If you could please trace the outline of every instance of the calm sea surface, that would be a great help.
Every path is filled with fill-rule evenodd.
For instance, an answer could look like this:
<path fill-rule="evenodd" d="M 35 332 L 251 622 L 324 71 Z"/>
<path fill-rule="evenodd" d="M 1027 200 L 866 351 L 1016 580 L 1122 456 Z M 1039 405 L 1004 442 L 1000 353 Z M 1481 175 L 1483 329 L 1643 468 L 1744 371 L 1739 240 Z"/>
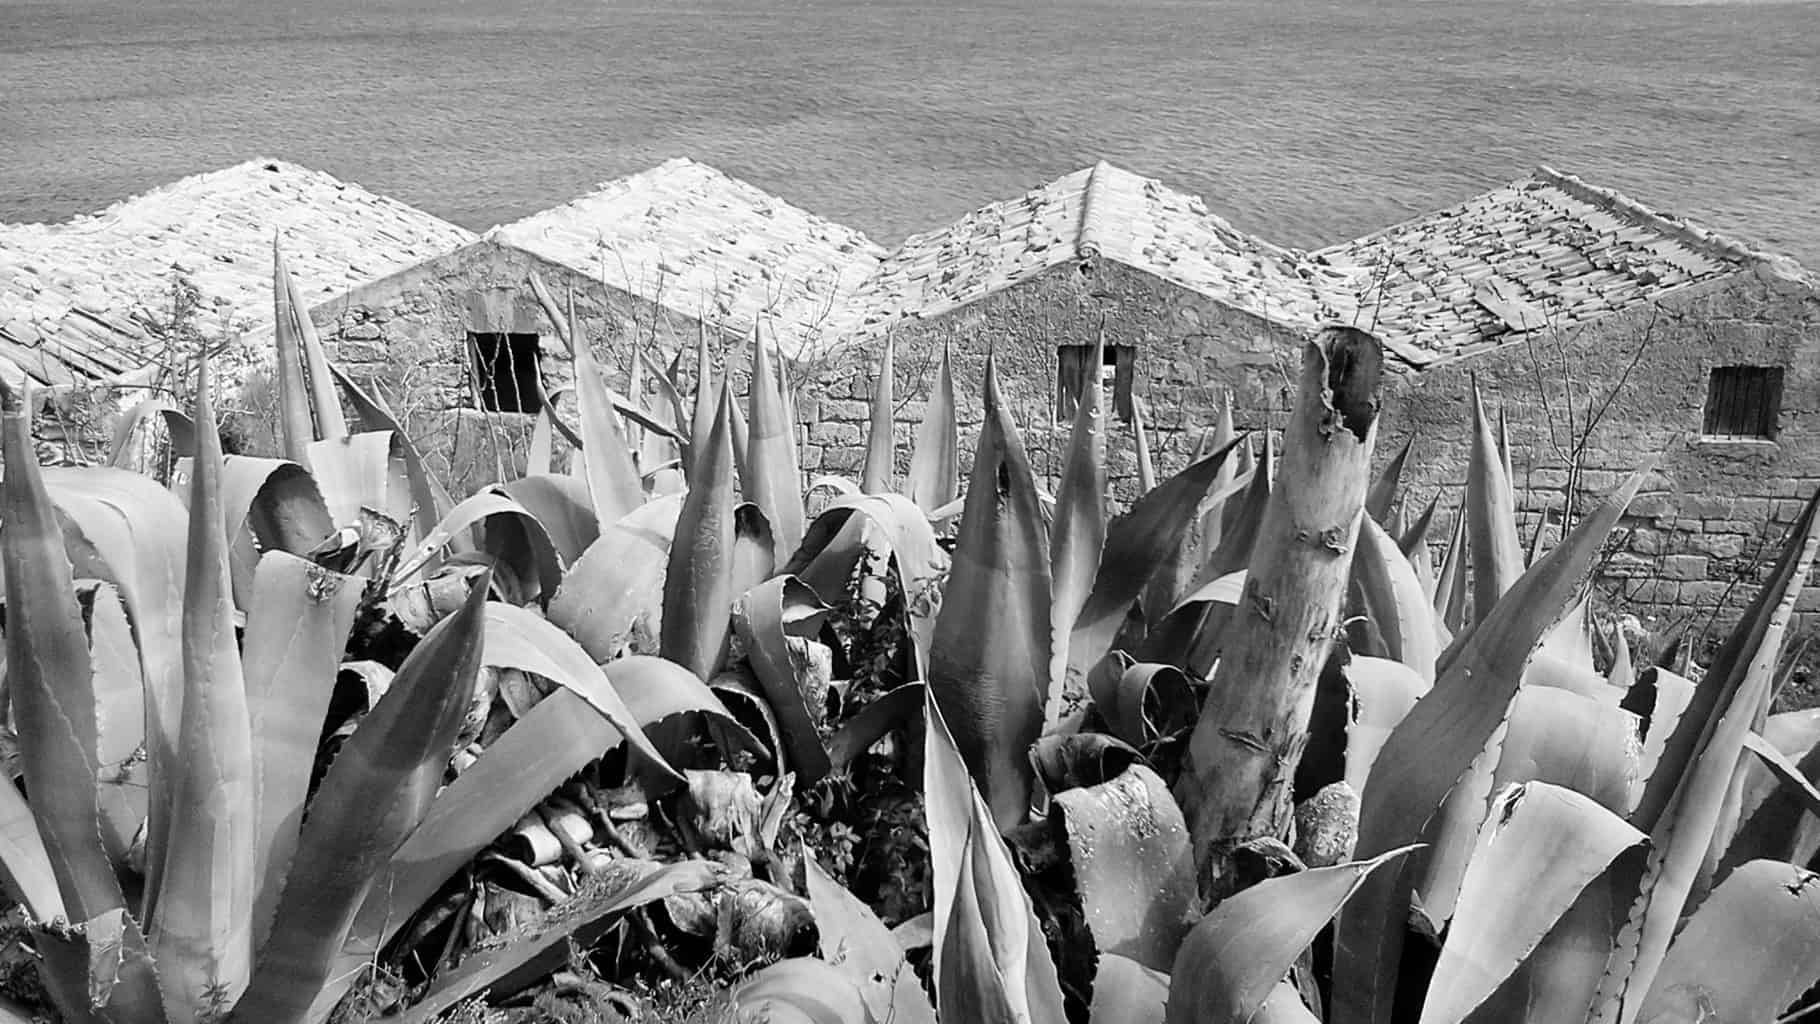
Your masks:
<path fill-rule="evenodd" d="M 521 216 L 673 155 L 689 155 L 889 242 L 1102 158 L 1197 193 L 1242 228 L 1302 246 L 1341 240 L 1518 176 L 1540 161 L 1621 189 L 1659 208 L 1745 235 L 1820 268 L 1820 3 L 1672 3 L 1602 0 L 918 0 L 686 0 L 660 5 L 627 0 L 59 0 L 0 0 L 0 221 L 64 218 L 186 174 L 265 155 L 324 169 L 478 229 Z"/>

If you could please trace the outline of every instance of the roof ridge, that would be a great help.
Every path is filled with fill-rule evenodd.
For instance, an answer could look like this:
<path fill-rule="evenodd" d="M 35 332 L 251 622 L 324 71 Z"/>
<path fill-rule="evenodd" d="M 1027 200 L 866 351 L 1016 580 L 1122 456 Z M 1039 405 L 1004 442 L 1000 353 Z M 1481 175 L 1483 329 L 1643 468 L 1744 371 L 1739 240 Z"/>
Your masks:
<path fill-rule="evenodd" d="M 1080 212 L 1075 232 L 1074 247 L 1078 258 L 1098 257 L 1102 249 L 1100 219 L 1095 216 L 1097 206 L 1095 199 L 1102 188 L 1109 187 L 1102 170 L 1115 170 L 1109 163 L 1102 159 L 1087 169 L 1087 177 L 1082 187 Z"/>
<path fill-rule="evenodd" d="M 1594 185 L 1575 175 L 1562 172 L 1546 164 L 1537 166 L 1534 176 L 1589 204 L 1611 213 L 1623 216 L 1699 250 L 1728 259 L 1751 262 L 1771 262 L 1774 258 L 1771 254 L 1759 251 L 1738 240 L 1657 211 L 1615 189 Z"/>

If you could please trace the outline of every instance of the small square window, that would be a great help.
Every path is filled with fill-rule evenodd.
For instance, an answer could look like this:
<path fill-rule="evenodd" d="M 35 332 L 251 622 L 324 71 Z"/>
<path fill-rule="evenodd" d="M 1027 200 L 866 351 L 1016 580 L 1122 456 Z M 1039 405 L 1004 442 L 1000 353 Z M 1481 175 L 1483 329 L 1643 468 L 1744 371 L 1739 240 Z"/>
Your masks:
<path fill-rule="evenodd" d="M 1782 392 L 1783 370 L 1779 367 L 1728 366 L 1712 368 L 1704 415 L 1703 434 L 1712 437 L 1772 440 L 1776 437 Z"/>
<path fill-rule="evenodd" d="M 1099 382 L 1119 419 L 1128 422 L 1132 419 L 1132 390 L 1136 350 L 1134 346 L 1104 345 L 1100 367 L 1091 367 L 1094 345 L 1065 345 L 1058 348 L 1058 373 L 1056 414 L 1059 420 L 1071 420 L 1077 410 L 1081 396 L 1097 372 Z"/>
<path fill-rule="evenodd" d="M 481 409 L 491 412 L 538 413 L 542 407 L 539 391 L 539 336 L 534 333 L 509 333 L 469 332 L 468 337 L 471 357 Z"/>

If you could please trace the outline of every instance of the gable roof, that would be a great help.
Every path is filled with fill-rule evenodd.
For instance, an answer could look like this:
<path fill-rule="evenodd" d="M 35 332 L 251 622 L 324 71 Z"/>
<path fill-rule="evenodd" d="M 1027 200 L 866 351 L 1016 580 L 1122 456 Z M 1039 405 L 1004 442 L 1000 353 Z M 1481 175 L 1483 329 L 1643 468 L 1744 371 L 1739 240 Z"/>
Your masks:
<path fill-rule="evenodd" d="M 852 319 L 857 330 L 870 334 L 902 319 L 935 317 L 1032 278 L 1057 265 L 1096 254 L 1263 318 L 1299 327 L 1349 314 L 1349 309 L 1331 307 L 1331 300 L 1351 293 L 1323 278 L 1345 279 L 1343 271 L 1308 265 L 1298 252 L 1246 235 L 1207 210 L 1200 198 L 1170 189 L 1158 182 L 1102 162 L 1009 199 L 978 208 L 941 230 L 912 236 L 890 254 L 854 295 Z"/>
<path fill-rule="evenodd" d="M 0 225 L 0 372 L 24 372 L 49 385 L 132 371 L 159 357 L 158 342 L 146 330 L 146 318 L 170 315 L 174 272 L 184 272 L 200 293 L 199 327 L 206 332 L 247 330 L 271 322 L 272 242 L 277 237 L 306 300 L 311 305 L 473 241 L 475 234 L 425 212 L 317 171 L 272 160 L 258 160 L 188 177 L 88 215 L 53 224 Z"/>
<path fill-rule="evenodd" d="M 737 333 L 749 333 L 761 318 L 779 335 L 805 345 L 829 334 L 833 312 L 841 308 L 853 288 L 875 270 L 885 250 L 858 231 L 815 216 L 749 184 L 686 158 L 675 158 L 643 172 L 609 182 L 576 200 L 486 232 L 489 240 L 528 252 L 673 311 Z"/>
<path fill-rule="evenodd" d="M 1618 193 L 1543 166 L 1533 174 L 1444 209 L 1310 254 L 1312 260 L 1353 276 L 1359 313 L 1356 323 L 1375 331 L 1399 358 L 1418 368 L 1487 351 L 1535 329 L 1570 327 L 1629 309 L 1685 286 L 1716 280 L 1760 265 L 1790 273 L 1793 262 L 1757 252 L 1737 242 L 1655 212 Z"/>

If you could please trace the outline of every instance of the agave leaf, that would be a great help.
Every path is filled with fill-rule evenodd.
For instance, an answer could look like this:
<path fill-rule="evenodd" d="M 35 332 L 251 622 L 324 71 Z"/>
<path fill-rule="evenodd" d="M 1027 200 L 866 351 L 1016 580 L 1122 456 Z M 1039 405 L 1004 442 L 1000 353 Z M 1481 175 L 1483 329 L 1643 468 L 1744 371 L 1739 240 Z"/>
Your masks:
<path fill-rule="evenodd" d="M 1434 678 L 1438 634 L 1434 616 L 1412 564 L 1388 534 L 1374 519 L 1362 520 L 1352 571 L 1364 598 L 1364 607 L 1385 643 L 1387 656 L 1411 666 L 1429 682 Z"/>
<path fill-rule="evenodd" d="M 838 967 L 859 992 L 874 1021 L 895 1021 L 901 1024 L 935 1024 L 934 1011 L 899 942 L 870 909 L 823 869 L 817 859 L 806 851 L 803 859 L 807 893 L 815 914 L 822 957 Z"/>
<path fill-rule="evenodd" d="M 925 651 L 935 627 L 948 561 L 926 517 L 912 501 L 900 494 L 850 495 L 834 498 L 810 526 L 799 549 L 781 571 L 800 578 L 819 594 L 839 594 L 873 537 L 882 538 L 901 582 L 912 633 Z M 847 525 L 854 519 L 862 520 L 863 530 L 849 531 Z"/>
<path fill-rule="evenodd" d="M 1133 662 L 1119 651 L 1114 657 L 1121 660 L 1120 669 L 1093 673 L 1090 678 L 1093 702 L 1115 736 L 1135 745 L 1147 745 L 1192 725 L 1196 699 L 1185 674 L 1177 667 L 1165 664 Z"/>
<path fill-rule="evenodd" d="M 124 864 L 136 833 L 145 822 L 149 803 L 142 755 L 145 741 L 146 712 L 144 679 L 130 625 L 117 588 L 106 583 L 95 586 L 89 618 L 89 643 L 96 711 L 98 787 L 101 838 L 110 860 L 116 865 Z"/>
<path fill-rule="evenodd" d="M 263 551 L 283 551 L 303 556 L 335 531 L 334 523 L 312 476 L 302 466 L 282 460 L 228 455 L 223 461 L 221 482 L 226 538 L 229 544 L 230 569 L 236 606 L 247 610 L 252 599 L 255 571 Z"/>
<path fill-rule="evenodd" d="M 929 692 L 950 723 L 956 741 L 1000 828 L 1009 829 L 1026 819 L 1031 797 L 1031 770 L 1027 752 L 1044 726 L 1045 668 L 1049 663 L 1050 558 L 1033 480 L 1020 436 L 1000 393 L 995 361 L 988 357 L 985 385 L 985 421 L 980 436 L 950 575 L 930 652 Z M 995 625 L 989 633 L 978 628 L 986 621 Z"/>
<path fill-rule="evenodd" d="M 777 962 L 753 974 L 734 988 L 729 997 L 730 1013 L 729 1024 L 871 1024 L 872 1018 L 859 988 L 836 968 L 822 960 L 799 957 Z"/>
<path fill-rule="evenodd" d="M 317 993 L 328 983 L 337 956 L 376 877 L 424 817 L 441 784 L 449 752 L 469 704 L 482 658 L 484 611 L 489 582 L 483 574 L 461 609 L 433 627 L 406 659 L 383 698 L 373 707 L 331 764 L 312 803 L 278 905 L 270 937 L 261 948 L 251 983 L 235 1011 L 240 1018 L 278 1023 L 304 1020 Z"/>
<path fill-rule="evenodd" d="M 300 346 L 301 363 L 308 390 L 308 407 L 314 421 L 313 439 L 333 440 L 347 436 L 348 430 L 317 329 L 310 317 L 295 280 L 285 267 L 274 241 L 276 286 L 285 290 L 284 299 L 279 302 L 278 309 L 289 308 L 292 315 L 289 326 L 296 331 L 296 340 Z M 280 332 L 287 327 L 282 317 L 275 326 Z"/>
<path fill-rule="evenodd" d="M 133 452 L 129 445 L 133 432 L 149 417 L 156 415 L 162 418 L 169 436 L 171 454 L 178 457 L 187 457 L 193 454 L 195 442 L 194 425 L 188 415 L 169 402 L 162 399 L 147 399 L 138 403 L 120 417 L 113 430 L 109 452 L 108 465 L 115 468 L 131 469 Z"/>
<path fill-rule="evenodd" d="M 1193 523 L 1193 511 L 1208 492 L 1230 452 L 1229 446 L 1191 465 L 1138 499 L 1126 514 L 1113 520 L 1108 528 L 1104 548 L 1093 583 L 1071 632 L 1068 644 L 1067 685 L 1084 693 L 1089 675 L 1111 647 L 1129 611 L 1149 578 L 1172 552 Z"/>
<path fill-rule="evenodd" d="M 526 475 L 548 475 L 554 473 L 554 445 L 552 415 L 547 406 L 539 410 L 536 418 L 527 451 Z"/>
<path fill-rule="evenodd" d="M 1607 871 L 1621 854 L 1641 846 L 1647 837 L 1588 796 L 1544 782 L 1525 782 L 1501 789 L 1475 845 L 1460 893 L 1458 908 L 1437 962 L 1421 1015 L 1421 1024 L 1457 1024 L 1482 1002 L 1537 948 L 1585 887 Z M 1596 987 L 1596 969 L 1577 1004 L 1582 1014 Z M 1538 1024 L 1553 1024 L 1548 1018 L 1529 1017 Z M 1596 966 L 1603 967 L 1602 951 Z"/>
<path fill-rule="evenodd" d="M 1157 486 L 1157 478 L 1148 433 L 1146 417 L 1146 404 L 1141 396 L 1133 396 L 1131 422 L 1136 461 L 1138 489 L 1141 494 L 1147 494 Z"/>
<path fill-rule="evenodd" d="M 364 580 L 328 570 L 290 554 L 278 550 L 263 556 L 255 576 L 244 644 L 244 674 L 255 774 L 256 825 L 253 840 L 253 861 L 256 890 L 252 921 L 254 947 L 266 939 L 296 846 L 313 765 L 336 678 L 336 672 L 362 598 Z"/>
<path fill-rule="evenodd" d="M 801 482 L 797 466 L 794 424 L 788 416 L 772 360 L 772 352 L 755 329 L 752 350 L 752 373 L 748 390 L 750 435 L 746 451 L 746 467 L 750 473 L 741 479 L 745 498 L 761 507 L 774 530 L 778 549 L 784 554 L 794 553 L 804 534 L 804 512 L 801 499 Z"/>
<path fill-rule="evenodd" d="M 731 555 L 735 539 L 731 421 L 734 407 L 729 386 L 723 383 L 720 405 L 709 433 L 698 449 L 694 478 L 682 506 L 667 560 L 659 638 L 661 655 L 684 666 L 699 677 L 709 678 L 722 660 L 728 639 L 728 614 L 733 599 Z"/>
<path fill-rule="evenodd" d="M 440 551 L 466 530 L 482 524 L 490 527 L 482 551 L 498 554 L 516 554 L 522 557 L 506 564 L 516 579 L 526 581 L 537 580 L 544 602 L 551 598 L 562 576 L 560 556 L 545 526 L 523 504 L 502 494 L 483 491 L 460 502 L 429 532 L 413 554 L 402 562 L 392 575 L 392 587 L 399 587 L 429 566 Z M 514 541 L 520 539 L 527 541 L 528 550 L 521 549 Z"/>
<path fill-rule="evenodd" d="M 605 527 L 600 536 L 570 568 L 548 609 L 548 618 L 574 637 L 597 663 L 607 662 L 628 646 L 640 653 L 654 653 L 660 626 L 666 565 L 684 499 L 680 494 L 653 500 L 618 522 Z"/>
<path fill-rule="evenodd" d="M 1089 1016 L 1090 1024 L 1163 1024 L 1170 982 L 1167 972 L 1150 968 L 1130 958 L 1111 953 L 1102 953 L 1099 958 L 1094 980 Z"/>
<path fill-rule="evenodd" d="M 221 490 L 221 454 L 205 363 L 199 365 L 196 406 L 198 440 L 191 499 L 181 645 L 185 679 L 177 739 L 184 756 L 175 760 L 171 827 L 166 867 L 149 919 L 156 924 L 151 943 L 169 1016 L 185 1020 L 224 995 L 230 1003 L 246 987 L 252 952 L 252 917 L 256 888 L 251 856 L 257 833 L 254 765 L 245 685 L 235 629 Z"/>
<path fill-rule="evenodd" d="M 1232 398 L 1229 391 L 1223 399 L 1211 437 L 1204 438 L 1192 461 L 1196 461 L 1223 449 L 1229 449 L 1237 437 L 1232 412 Z M 1201 553 L 1208 556 L 1218 548 L 1222 538 L 1225 514 L 1225 502 L 1206 502 L 1200 518 L 1202 534 Z M 1218 493 L 1234 486 L 1241 471 L 1236 458 L 1229 458 L 1223 462 L 1213 484 L 1213 490 Z"/>
<path fill-rule="evenodd" d="M 749 590 L 735 603 L 732 620 L 753 670 L 777 716 L 789 754 L 789 768 L 796 773 L 799 785 L 812 785 L 827 773 L 831 764 L 819 730 L 823 710 L 811 707 L 799 681 L 804 646 L 819 633 L 828 610 L 809 587 L 792 576 L 777 576 Z"/>
<path fill-rule="evenodd" d="M 1465 513 L 1472 554 L 1473 602 L 1476 616 L 1483 618 L 1524 571 L 1524 556 L 1516 526 L 1514 493 L 1508 470 L 1487 417 L 1475 378 L 1472 387 L 1474 437 L 1469 459 Z"/>
<path fill-rule="evenodd" d="M 1675 929 L 1700 878 L 1731 793 L 1744 742 L 1767 702 L 1784 636 L 1820 543 L 1820 530 L 1815 530 L 1820 493 L 1815 493 L 1793 526 L 1772 573 L 1707 671 L 1679 722 L 1631 820 L 1649 829 L 1653 845 L 1642 891 L 1620 942 L 1617 964 L 1601 991 L 1600 1015 L 1616 1012 L 1624 1024 L 1634 1021 L 1643 1001 L 1635 997 L 1655 983 Z"/>
<path fill-rule="evenodd" d="M 691 456 L 688 466 L 688 475 L 692 487 L 695 482 L 695 461 L 706 443 L 716 410 L 715 390 L 712 385 L 713 369 L 705 326 L 700 329 L 698 336 L 693 413 L 690 420 L 690 446 Z"/>
<path fill-rule="evenodd" d="M 148 794 L 146 892 L 156 894 L 162 876 L 176 774 L 174 763 L 184 682 L 181 642 L 187 515 L 180 500 L 148 477 L 114 469 L 48 469 L 42 477 L 62 523 L 64 542 L 79 575 L 116 582 L 134 627 L 145 684 Z"/>
<path fill-rule="evenodd" d="M 583 447 L 579 455 L 586 467 L 586 478 L 597 520 L 604 523 L 618 520 L 642 504 L 645 493 L 630 448 L 614 413 L 616 403 L 588 344 L 577 342 L 574 364 L 576 392 L 580 413 Z"/>
<path fill-rule="evenodd" d="M 1809 743 L 1797 763 L 1790 763 L 1780 750 L 1755 736 L 1746 742 L 1762 763 L 1750 765 L 1750 772 L 1740 810 L 1740 824 L 1719 867 L 1721 879 L 1747 860 L 1763 858 L 1800 864 L 1809 862 L 1820 847 L 1820 793 L 1816 793 L 1812 780 L 1820 776 L 1820 749 Z"/>
<path fill-rule="evenodd" d="M 641 730 L 679 713 L 702 712 L 739 734 L 744 732 L 723 703 L 702 683 L 675 664 L 636 655 L 603 667 L 605 676 L 553 692 L 499 736 L 486 753 L 437 796 L 423 820 L 392 857 L 367 896 L 335 975 L 340 977 L 365 958 L 361 950 L 377 949 L 389 942 L 416 909 L 431 898 L 440 885 L 577 771 L 621 745 L 627 736 L 596 710 L 606 701 L 623 700 Z"/>
<path fill-rule="evenodd" d="M 771 526 L 763 511 L 756 505 L 742 501 L 734 510 L 734 543 L 731 561 L 731 591 L 736 594 L 742 594 L 773 576 L 777 564 L 776 543 Z"/>
<path fill-rule="evenodd" d="M 1011 857 L 932 695 L 925 701 L 926 735 L 924 789 L 930 851 L 934 933 L 933 947 L 938 1006 L 979 1008 L 978 1020 L 993 1019 L 989 1011 L 996 1004 L 1005 1020 L 1027 1020 L 1032 1024 L 1062 1024 L 1061 994 L 1053 963 Z"/>
<path fill-rule="evenodd" d="M 0 485 L 0 520 L 0 560 L 4 563 L 7 621 L 5 629 L 7 680 L 22 767 L 44 852 L 68 910 L 82 921 L 125 905 L 99 834 L 98 727 L 89 649 L 65 551 L 65 542 L 31 440 L 30 398 L 0 383 L 4 417 L 0 433 L 6 470 Z"/>
<path fill-rule="evenodd" d="M 472 954 L 454 969 L 442 975 L 410 1010 L 396 1018 L 399 1024 L 427 1024 L 456 1005 L 489 990 L 508 994 L 522 989 L 561 967 L 572 948 L 591 946 L 621 914 L 679 893 L 705 890 L 718 883 L 718 865 L 706 861 L 690 860 L 656 867 L 629 886 L 586 903 L 514 937 L 509 943 Z"/>
<path fill-rule="evenodd" d="M 1366 513 L 1371 519 L 1380 524 L 1388 523 L 1392 506 L 1398 498 L 1402 476 L 1417 439 L 1413 433 L 1394 457 L 1388 462 L 1370 487 L 1365 500 Z"/>
<path fill-rule="evenodd" d="M 409 520 L 413 500 L 410 494 L 409 481 L 402 460 L 394 457 L 396 435 L 389 432 L 367 432 L 338 439 L 313 442 L 307 449 L 308 461 L 304 463 L 313 475 L 332 520 L 341 526 L 358 522 L 362 507 L 370 507 L 401 523 Z"/>
<path fill-rule="evenodd" d="M 67 917 L 56 874 L 33 814 L 10 777 L 0 777 L 0 880 L 5 883 L 7 895 L 18 900 L 34 920 L 47 922 L 59 917 Z"/>
<path fill-rule="evenodd" d="M 1450 918 L 1463 880 L 1481 837 L 1493 795 L 1505 792 L 1510 786 L 1531 783 L 1559 786 L 1589 798 L 1614 815 L 1626 812 L 1639 757 L 1634 716 L 1614 706 L 1556 687 L 1523 686 L 1512 699 L 1503 738 L 1475 763 L 1473 772 L 1449 793 L 1439 815 L 1427 865 L 1428 881 L 1420 887 L 1424 912 L 1437 924 Z"/>
<path fill-rule="evenodd" d="M 1163 971 L 1173 964 L 1179 944 L 1192 923 L 1198 896 L 1194 864 L 1185 823 L 1163 780 L 1144 764 L 1134 764 L 1112 780 L 1089 787 L 1068 789 L 1053 796 L 1063 816 L 1079 894 L 1096 949 L 1103 955 L 1125 956 L 1152 970 Z"/>
<path fill-rule="evenodd" d="M 1344 674 L 1353 708 L 1346 727 L 1346 741 L 1344 779 L 1356 794 L 1363 792 L 1373 763 L 1387 738 L 1431 685 L 1414 669 L 1399 661 L 1354 655 L 1345 666 Z"/>
<path fill-rule="evenodd" d="M 1465 640 L 1432 689 L 1401 722 L 1387 740 L 1362 791 L 1358 851 L 1367 857 L 1419 836 L 1424 825 L 1496 732 L 1520 683 L 1522 665 L 1566 607 L 1643 478 L 1646 469 L 1584 517 L 1574 531 L 1542 561 L 1529 569 Z M 1398 871 L 1368 883 L 1351 910 L 1341 917 L 1336 937 L 1333 1020 L 1338 1024 L 1381 1023 L 1388 1020 L 1402 948 L 1410 882 L 1425 858 L 1407 860 Z"/>
<path fill-rule="evenodd" d="M 484 666 L 495 668 L 511 668 L 539 675 L 580 696 L 585 704 L 622 734 L 631 747 L 662 771 L 680 779 L 644 733 L 634 715 L 612 687 L 601 665 L 597 665 L 577 642 L 546 619 L 524 608 L 489 601 L 485 607 Z"/>
<path fill-rule="evenodd" d="M 1656 982 L 1643 1000 L 1637 1019 L 1643 1024 L 1698 1024 L 1703 1021 L 1771 1021 L 1820 978 L 1820 876 L 1790 864 L 1758 859 L 1742 865 L 1720 884 L 1686 923 L 1667 954 Z"/>
<path fill-rule="evenodd" d="M 1264 1004 L 1301 954 L 1368 877 L 1384 865 L 1416 848 L 1412 846 L 1388 851 L 1373 858 L 1264 880 L 1225 899 L 1191 929 L 1175 956 L 1165 1020 L 1171 1024 L 1244 1024 Z"/>
<path fill-rule="evenodd" d="M 572 566 L 598 538 L 600 532 L 586 486 L 570 477 L 544 474 L 532 475 L 495 485 L 491 490 L 515 501 L 540 523 L 564 566 Z"/>
<path fill-rule="evenodd" d="M 1470 545 L 1467 535 L 1467 518 L 1465 506 L 1463 502 L 1456 514 L 1448 543 L 1444 551 L 1433 594 L 1435 606 L 1443 628 L 1455 635 L 1462 630 L 1471 596 L 1468 561 L 1471 556 Z"/>
<path fill-rule="evenodd" d="M 1292 816 L 1291 786 L 1305 743 L 1314 690 L 1337 628 L 1358 530 L 1376 426 L 1382 371 L 1381 344 L 1373 336 L 1351 328 L 1330 328 L 1304 347 L 1298 398 L 1285 437 L 1281 476 L 1250 558 L 1245 595 L 1235 609 L 1220 663 L 1188 745 L 1186 767 L 1175 790 L 1191 829 L 1204 876 L 1217 880 L 1226 877 L 1225 850 L 1245 838 L 1285 834 Z"/>
<path fill-rule="evenodd" d="M 944 348 L 936 372 L 936 376 L 915 441 L 907 481 L 907 496 L 926 512 L 931 514 L 958 498 L 960 468 L 957 411 L 948 351 Z"/>
<path fill-rule="evenodd" d="M 65 1021 L 71 1024 L 162 1024 L 166 1019 L 144 934 L 124 908 L 114 908 L 73 928 L 36 927 L 30 932 L 41 963 L 40 975 Z"/>
<path fill-rule="evenodd" d="M 443 485 L 426 470 L 420 453 L 394 414 L 377 395 L 369 395 L 351 378 L 331 363 L 330 370 L 353 406 L 365 430 L 373 432 L 388 431 L 395 437 L 408 481 L 414 512 L 412 519 L 418 534 L 445 515 L 453 502 Z"/>
<path fill-rule="evenodd" d="M 301 301 L 275 236 L 273 247 L 274 271 L 274 336 L 276 356 L 278 414 L 283 457 L 300 465 L 309 466 L 309 445 L 317 439 L 311 411 L 311 395 L 305 375 L 305 360 L 302 345 L 303 331 L 315 329 Z"/>
<path fill-rule="evenodd" d="M 888 333 L 884 342 L 871 405 L 867 451 L 862 473 L 861 490 L 868 494 L 883 494 L 890 491 L 895 468 L 894 419 L 894 341 Z"/>
<path fill-rule="evenodd" d="M 1106 544 L 1106 491 L 1107 479 L 1102 388 L 1097 370 L 1077 403 L 1068 450 L 1058 486 L 1056 513 L 1050 531 L 1050 564 L 1052 588 L 1050 607 L 1050 660 L 1046 688 L 1046 722 L 1054 723 L 1062 717 L 1070 657 L 1070 636 L 1093 587 L 1101 565 L 1101 553 Z M 1103 337 L 1094 344 L 1090 367 L 1102 366 Z M 1084 680 L 1077 680 L 1077 692 Z"/>

